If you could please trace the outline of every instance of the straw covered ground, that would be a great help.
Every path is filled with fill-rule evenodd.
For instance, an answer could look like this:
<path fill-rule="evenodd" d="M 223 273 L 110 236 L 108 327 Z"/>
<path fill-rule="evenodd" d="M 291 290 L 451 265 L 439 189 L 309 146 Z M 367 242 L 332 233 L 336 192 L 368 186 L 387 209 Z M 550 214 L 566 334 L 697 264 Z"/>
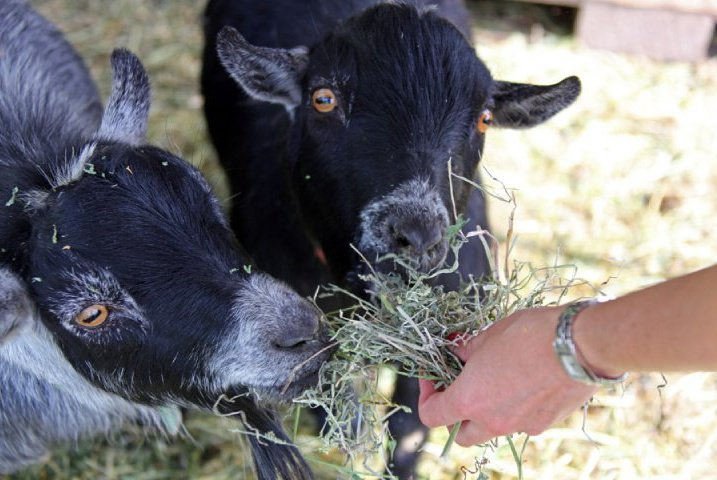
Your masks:
<path fill-rule="evenodd" d="M 476 49 L 497 78 L 548 84 L 575 73 L 583 80 L 583 93 L 577 104 L 544 126 L 524 131 L 490 131 L 483 163 L 488 172 L 516 194 L 514 258 L 539 265 L 574 264 L 580 275 L 612 296 L 714 263 L 717 251 L 714 221 L 717 216 L 717 58 L 699 64 L 663 63 L 581 48 L 569 34 L 570 13 L 499 0 L 473 3 Z M 587 413 L 584 433 L 581 412 L 526 444 L 521 471 L 527 479 L 628 479 L 641 478 L 670 479 L 717 478 L 717 375 L 699 374 L 668 375 L 665 383 L 660 375 L 633 376 L 619 392 L 600 392 Z M 206 135 L 197 85 L 201 51 L 200 2 L 161 0 L 34 0 L 30 2 L 61 27 L 91 67 L 104 95 L 109 92 L 109 54 L 115 46 L 126 46 L 140 55 L 153 80 L 154 94 L 150 131 L 151 141 L 201 166 L 222 199 L 229 195 Z M 46 464 L 12 477 L 19 479 L 252 479 L 246 450 L 235 423 L 206 415 L 192 414 L 187 417 L 185 438 L 170 440 L 129 432 L 79 445 L 74 454 L 60 449 Z M 427 447 L 420 475 L 432 479 L 474 479 L 476 463 L 483 458 L 484 450 L 454 447 L 446 460 L 438 459 L 448 432 L 435 430 Z M 488 453 L 482 471 L 492 479 L 518 478 L 518 470 L 509 447 L 502 440 L 496 450 Z M 347 478 L 326 464 L 336 457 L 311 452 L 317 442 L 302 434 L 299 439 L 321 478 Z M 511 206 L 495 201 L 491 205 L 492 228 L 499 240 L 504 240 Z M 513 437 L 519 449 L 524 438 Z M 585 295 L 579 288 L 572 295 Z M 497 190 L 502 185 L 488 181 Z"/>

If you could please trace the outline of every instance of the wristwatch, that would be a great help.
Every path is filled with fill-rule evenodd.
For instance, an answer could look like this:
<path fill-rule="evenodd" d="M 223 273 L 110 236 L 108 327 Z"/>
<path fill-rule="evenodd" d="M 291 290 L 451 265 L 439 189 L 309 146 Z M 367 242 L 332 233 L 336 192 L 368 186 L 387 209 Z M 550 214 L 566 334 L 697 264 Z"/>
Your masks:
<path fill-rule="evenodd" d="M 577 315 L 586 308 L 596 303 L 596 300 L 584 300 L 569 304 L 562 313 L 559 318 L 555 339 L 553 343 L 554 350 L 557 356 L 559 361 L 569 376 L 575 380 L 589 385 L 598 386 L 608 386 L 617 384 L 622 382 L 627 378 L 627 373 L 615 378 L 602 377 L 594 372 L 587 366 L 580 363 L 577 356 L 577 349 L 573 340 L 572 333 L 572 326 Z"/>

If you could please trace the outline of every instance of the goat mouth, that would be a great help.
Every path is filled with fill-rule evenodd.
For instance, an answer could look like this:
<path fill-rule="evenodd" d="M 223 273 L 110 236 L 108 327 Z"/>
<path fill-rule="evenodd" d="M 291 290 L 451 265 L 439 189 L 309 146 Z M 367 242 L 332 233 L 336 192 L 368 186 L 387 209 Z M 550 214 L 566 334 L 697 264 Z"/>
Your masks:
<path fill-rule="evenodd" d="M 398 275 L 406 281 L 410 279 L 411 273 L 420 274 L 428 274 L 443 266 L 448 256 L 449 247 L 447 239 L 442 241 L 423 255 L 412 255 L 408 253 L 395 253 L 387 251 L 369 250 L 359 251 L 358 257 L 346 277 L 349 284 L 353 283 L 373 272 L 383 275 L 394 274 Z"/>
<path fill-rule="evenodd" d="M 275 396 L 282 402 L 288 402 L 297 397 L 307 389 L 318 386 L 319 380 L 319 369 L 314 370 L 316 371 L 308 372 L 287 380 L 282 386 L 278 386 L 275 390 Z"/>
<path fill-rule="evenodd" d="M 321 367 L 329 358 L 337 346 L 334 342 L 325 345 L 293 368 L 284 379 L 277 381 L 275 384 L 267 386 L 258 386 L 251 388 L 260 396 L 265 397 L 275 403 L 288 403 L 309 388 L 318 386 L 319 380 L 319 375 Z"/>
<path fill-rule="evenodd" d="M 448 245 L 446 241 L 442 242 L 429 251 L 421 255 L 399 254 L 398 255 L 390 254 L 379 256 L 373 267 L 381 274 L 396 273 L 400 275 L 405 279 L 409 277 L 409 272 L 415 272 L 421 274 L 427 274 L 443 265 L 447 256 L 448 250 Z"/>
<path fill-rule="evenodd" d="M 290 373 L 280 390 L 280 396 L 293 398 L 308 388 L 318 385 L 319 380 L 319 374 L 321 367 L 329 358 L 336 349 L 337 343 L 329 343 L 296 366 Z"/>

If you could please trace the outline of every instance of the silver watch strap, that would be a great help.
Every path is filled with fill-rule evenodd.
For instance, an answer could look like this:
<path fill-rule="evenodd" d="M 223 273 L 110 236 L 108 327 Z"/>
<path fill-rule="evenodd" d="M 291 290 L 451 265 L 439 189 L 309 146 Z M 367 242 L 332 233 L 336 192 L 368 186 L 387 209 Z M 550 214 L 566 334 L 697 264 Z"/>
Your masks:
<path fill-rule="evenodd" d="M 607 386 L 617 384 L 622 382 L 627 378 L 627 373 L 615 378 L 607 378 L 598 375 L 589 368 L 579 362 L 577 354 L 577 349 L 572 337 L 572 326 L 577 315 L 587 307 L 596 303 L 596 300 L 584 300 L 569 304 L 562 313 L 559 319 L 556 333 L 556 337 L 553 343 L 554 350 L 557 356 L 559 361 L 569 376 L 573 379 L 589 385 Z"/>

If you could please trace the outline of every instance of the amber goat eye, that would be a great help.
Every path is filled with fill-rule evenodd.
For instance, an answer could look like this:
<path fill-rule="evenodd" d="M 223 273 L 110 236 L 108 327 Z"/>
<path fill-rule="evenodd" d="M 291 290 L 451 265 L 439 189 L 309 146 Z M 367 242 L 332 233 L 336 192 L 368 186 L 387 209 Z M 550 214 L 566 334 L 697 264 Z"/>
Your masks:
<path fill-rule="evenodd" d="M 93 328 L 102 325 L 107 320 L 109 313 L 108 308 L 103 305 L 93 305 L 86 308 L 75 317 L 75 322 L 80 326 Z"/>
<path fill-rule="evenodd" d="M 312 105 L 315 110 L 321 113 L 328 113 L 332 111 L 336 108 L 337 104 L 335 95 L 332 90 L 324 88 L 320 88 L 313 92 L 312 97 Z"/>
<path fill-rule="evenodd" d="M 481 114 L 476 125 L 476 129 L 479 133 L 483 134 L 487 131 L 489 127 L 493 122 L 493 115 L 491 111 L 486 109 Z"/>

